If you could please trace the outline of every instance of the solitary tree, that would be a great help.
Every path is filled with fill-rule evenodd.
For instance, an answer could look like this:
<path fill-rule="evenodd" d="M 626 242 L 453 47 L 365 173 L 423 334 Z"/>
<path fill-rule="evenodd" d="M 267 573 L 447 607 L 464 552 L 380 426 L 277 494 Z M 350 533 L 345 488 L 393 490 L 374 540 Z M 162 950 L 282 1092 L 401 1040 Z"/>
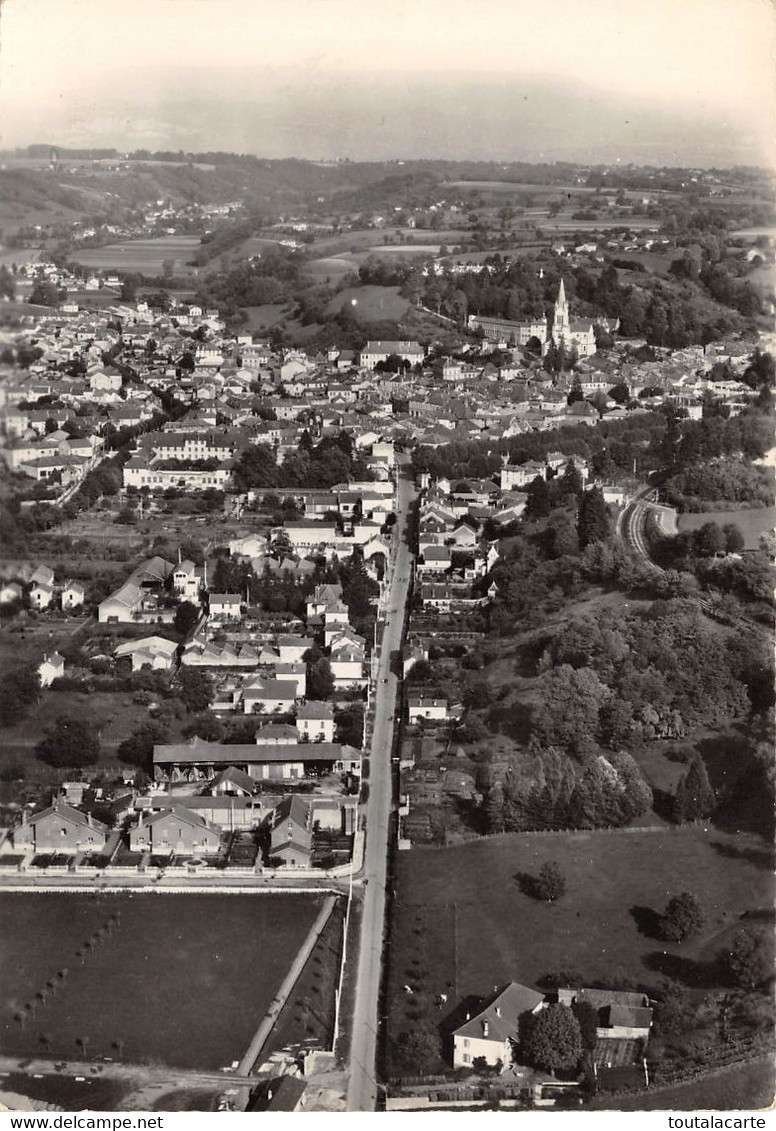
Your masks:
<path fill-rule="evenodd" d="M 308 670 L 308 696 L 311 698 L 324 700 L 330 697 L 334 689 L 334 680 L 329 661 L 324 657 L 313 664 Z"/>
<path fill-rule="evenodd" d="M 695 935 L 702 929 L 704 922 L 703 912 L 697 900 L 691 893 L 683 892 L 669 900 L 665 912 L 660 921 L 660 934 L 665 940 L 680 943 Z"/>
<path fill-rule="evenodd" d="M 579 1023 L 571 1009 L 561 1004 L 553 1004 L 542 1010 L 531 1020 L 523 1047 L 527 1058 L 532 1064 L 553 1074 L 559 1070 L 572 1070 L 577 1066 L 581 1058 L 583 1049 Z"/>
<path fill-rule="evenodd" d="M 206 710 L 210 703 L 213 692 L 212 678 L 205 673 L 190 669 L 184 669 L 181 673 L 179 679 L 180 697 L 189 711 L 198 712 Z"/>
<path fill-rule="evenodd" d="M 727 523 L 722 526 L 722 532 L 725 538 L 725 550 L 729 553 L 737 553 L 743 550 L 745 546 L 745 541 L 744 536 L 739 526 L 735 523 Z"/>
<path fill-rule="evenodd" d="M 749 928 L 742 928 L 735 935 L 728 950 L 723 951 L 720 957 L 732 981 L 737 985 L 747 989 L 753 989 L 768 978 L 772 971 L 772 963 L 763 937 Z"/>
<path fill-rule="evenodd" d="M 600 488 L 593 488 L 582 495 L 579 508 L 577 524 L 580 546 L 584 548 L 591 543 L 604 541 L 608 539 L 610 531 L 608 514 L 603 494 Z"/>
<path fill-rule="evenodd" d="M 672 808 L 673 819 L 678 823 L 706 818 L 712 814 L 716 805 L 716 798 L 708 777 L 704 762 L 700 755 L 696 752 L 690 765 L 678 784 Z"/>
<path fill-rule="evenodd" d="M 546 862 L 541 869 L 535 887 L 537 897 L 548 902 L 553 902 L 564 896 L 566 889 L 566 880 L 558 864 L 554 862 Z"/>
<path fill-rule="evenodd" d="M 178 607 L 175 614 L 174 625 L 177 632 L 183 637 L 187 636 L 199 620 L 201 609 L 191 601 L 184 601 Z"/>

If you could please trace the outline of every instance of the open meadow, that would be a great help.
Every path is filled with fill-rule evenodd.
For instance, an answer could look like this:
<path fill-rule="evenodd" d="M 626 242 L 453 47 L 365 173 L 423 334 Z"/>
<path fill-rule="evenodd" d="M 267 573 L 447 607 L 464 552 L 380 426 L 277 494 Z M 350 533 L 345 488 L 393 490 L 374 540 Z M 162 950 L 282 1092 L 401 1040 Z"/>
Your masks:
<path fill-rule="evenodd" d="M 394 1037 L 412 1026 L 413 1018 L 424 1017 L 436 1027 L 446 1018 L 432 1005 L 438 994 L 448 994 L 447 1013 L 470 996 L 483 997 L 511 979 L 535 988 L 548 976 L 566 971 L 583 984 L 630 982 L 652 989 L 670 974 L 701 994 L 708 985 L 708 964 L 746 912 L 771 913 L 773 849 L 763 838 L 741 834 L 734 836 L 701 826 L 684 827 L 632 832 L 570 832 L 554 835 L 504 834 L 451 847 L 415 849 L 398 855 L 391 929 L 391 952 L 387 992 L 390 1030 Z M 671 896 L 685 890 L 697 896 L 705 915 L 705 927 L 696 939 L 681 946 L 657 939 L 654 924 Z M 545 861 L 557 862 L 567 881 L 567 893 L 556 903 L 540 902 L 526 893 L 526 877 L 535 877 Z"/>
<path fill-rule="evenodd" d="M 111 1058 L 137 1064 L 156 1063 L 177 1067 L 217 1070 L 242 1057 L 320 909 L 320 898 L 298 895 L 272 895 L 50 894 L 0 894 L 0 1028 L 4 1052 L 27 1057 L 44 1054 L 56 1058 Z"/>

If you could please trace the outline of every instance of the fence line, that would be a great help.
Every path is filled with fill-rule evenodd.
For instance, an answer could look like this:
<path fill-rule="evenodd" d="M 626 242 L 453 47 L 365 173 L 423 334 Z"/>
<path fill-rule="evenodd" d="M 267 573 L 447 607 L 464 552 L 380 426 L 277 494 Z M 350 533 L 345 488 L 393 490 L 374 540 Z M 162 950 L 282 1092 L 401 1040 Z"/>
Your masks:
<path fill-rule="evenodd" d="M 451 842 L 465 844 L 516 837 L 586 837 L 602 835 L 620 835 L 647 833 L 667 833 L 676 834 L 702 828 L 704 833 L 710 833 L 715 830 L 701 823 L 693 822 L 680 825 L 658 825 L 615 827 L 606 827 L 586 829 L 558 829 L 518 830 L 484 834 L 475 834 L 458 838 L 454 835 L 448 837 L 446 844 L 431 844 L 423 843 L 413 844 L 413 850 L 438 851 L 451 846 Z"/>

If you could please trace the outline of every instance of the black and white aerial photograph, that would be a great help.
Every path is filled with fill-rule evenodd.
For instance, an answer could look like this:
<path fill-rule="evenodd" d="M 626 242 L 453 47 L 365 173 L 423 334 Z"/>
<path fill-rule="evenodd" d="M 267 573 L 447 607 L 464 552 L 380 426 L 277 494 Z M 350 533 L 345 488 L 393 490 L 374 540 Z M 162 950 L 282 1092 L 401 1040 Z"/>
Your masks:
<path fill-rule="evenodd" d="M 87 1113 L 119 1113 L 126 1127 L 203 1131 L 215 1113 L 451 1113 L 477 1125 L 494 1111 L 553 1129 L 594 1126 L 614 1112 L 652 1113 L 650 1127 L 764 1124 L 776 1093 L 774 977 L 776 409 L 776 6 L 764 0 L 0 0 L 0 1122 L 10 1127 L 99 1127 Z"/>

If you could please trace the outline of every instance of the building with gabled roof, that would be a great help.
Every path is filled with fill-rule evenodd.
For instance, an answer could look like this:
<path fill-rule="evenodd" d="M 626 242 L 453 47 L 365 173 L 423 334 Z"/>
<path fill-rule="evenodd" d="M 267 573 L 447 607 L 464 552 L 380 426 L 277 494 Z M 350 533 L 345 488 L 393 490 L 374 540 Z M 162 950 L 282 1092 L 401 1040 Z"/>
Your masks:
<path fill-rule="evenodd" d="M 100 852 L 104 849 L 109 830 L 106 825 L 57 798 L 52 805 L 28 818 L 23 810 L 22 824 L 13 831 L 14 848 L 32 848 L 37 852 L 76 853 L 82 851 Z"/>
<path fill-rule="evenodd" d="M 210 855 L 219 852 L 221 847 L 221 830 L 201 815 L 179 806 L 174 806 L 160 811 L 147 818 L 141 810 L 137 823 L 130 831 L 130 849 L 134 852 L 149 852 L 155 855 Z"/>
<path fill-rule="evenodd" d="M 466 1020 L 453 1034 L 453 1068 L 471 1068 L 475 1060 L 482 1058 L 489 1065 L 506 1067 L 510 1065 L 520 1037 L 520 1027 L 523 1018 L 537 1013 L 545 1005 L 545 996 L 541 993 L 512 981 L 499 992 L 475 1015 L 467 1015 Z"/>

